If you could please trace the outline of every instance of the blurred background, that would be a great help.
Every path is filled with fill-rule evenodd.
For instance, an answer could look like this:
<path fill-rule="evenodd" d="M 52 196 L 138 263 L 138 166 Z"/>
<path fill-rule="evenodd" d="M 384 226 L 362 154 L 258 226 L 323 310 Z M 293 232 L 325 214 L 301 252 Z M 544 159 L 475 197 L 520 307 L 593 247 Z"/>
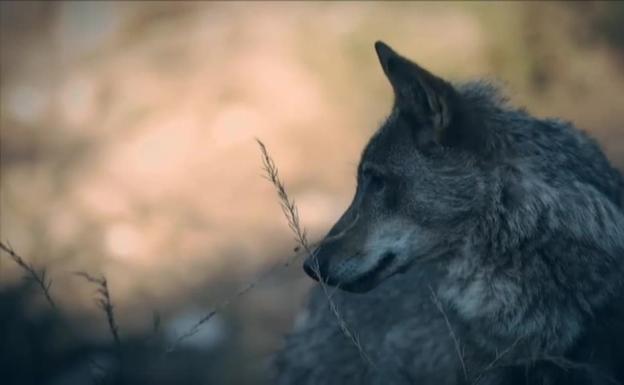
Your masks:
<path fill-rule="evenodd" d="M 374 55 L 373 42 L 379 38 L 432 71 L 451 80 L 486 78 L 502 80 L 512 101 L 539 116 L 560 116 L 595 136 L 616 166 L 624 168 L 624 70 L 624 2 L 562 3 L 470 3 L 278 2 L 274 3 L 142 2 L 4 2 L 0 3 L 1 168 L 0 191 L 0 239 L 38 268 L 46 268 L 58 309 L 54 310 L 6 253 L 0 254 L 0 376 L 3 384 L 81 384 L 106 381 L 128 383 L 270 384 L 269 360 L 294 322 L 312 283 L 302 273 L 299 260 L 277 268 L 242 297 L 235 293 L 269 269 L 292 256 L 295 242 L 282 215 L 273 187 L 264 179 L 256 136 L 268 146 L 312 240 L 319 238 L 340 215 L 351 199 L 360 151 L 392 105 L 392 94 Z M 120 335 L 125 369 L 119 367 L 105 317 L 95 302 L 97 287 L 74 274 L 77 270 L 107 277 Z M 165 357 L 162 350 L 217 305 L 230 298 L 234 300 Z"/>

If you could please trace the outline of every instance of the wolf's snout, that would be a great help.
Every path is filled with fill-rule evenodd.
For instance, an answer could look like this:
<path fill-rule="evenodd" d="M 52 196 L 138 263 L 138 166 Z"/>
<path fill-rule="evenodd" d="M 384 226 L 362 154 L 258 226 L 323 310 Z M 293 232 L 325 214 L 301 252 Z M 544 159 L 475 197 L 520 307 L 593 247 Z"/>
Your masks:
<path fill-rule="evenodd" d="M 303 267 L 305 273 L 313 279 L 317 281 L 319 281 L 320 277 L 318 276 L 317 271 L 318 269 L 313 265 L 317 262 L 314 261 L 314 257 L 310 257 L 304 262 Z"/>
<path fill-rule="evenodd" d="M 324 281 L 327 279 L 328 269 L 328 263 L 327 256 L 321 255 L 321 248 L 320 246 L 310 254 L 306 259 L 303 265 L 303 268 L 306 274 L 316 281 Z M 323 248 L 323 251 L 326 251 L 325 248 Z"/>

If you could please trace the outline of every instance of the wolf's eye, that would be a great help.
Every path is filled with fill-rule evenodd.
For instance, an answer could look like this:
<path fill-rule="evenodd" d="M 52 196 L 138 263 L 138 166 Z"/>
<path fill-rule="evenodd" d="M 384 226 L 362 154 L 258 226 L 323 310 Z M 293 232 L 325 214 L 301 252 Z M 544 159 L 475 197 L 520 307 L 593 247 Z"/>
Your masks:
<path fill-rule="evenodd" d="M 384 175 L 375 171 L 369 170 L 364 171 L 365 180 L 367 181 L 367 185 L 370 190 L 374 192 L 381 191 L 385 187 L 386 181 Z"/>

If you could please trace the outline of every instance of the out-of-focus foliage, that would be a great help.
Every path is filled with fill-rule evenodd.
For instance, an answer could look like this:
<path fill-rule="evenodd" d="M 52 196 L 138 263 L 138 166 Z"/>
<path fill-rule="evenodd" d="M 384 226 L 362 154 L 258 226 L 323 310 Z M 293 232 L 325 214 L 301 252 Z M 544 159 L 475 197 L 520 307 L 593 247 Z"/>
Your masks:
<path fill-rule="evenodd" d="M 379 38 L 438 74 L 457 80 L 484 76 L 505 81 L 511 99 L 539 115 L 560 116 L 593 133 L 616 164 L 624 167 L 624 148 L 622 99 L 624 87 L 624 8 L 620 2 L 562 3 L 358 3 L 67 2 L 1 2 L 0 7 L 0 237 L 36 265 L 45 265 L 54 282 L 51 291 L 68 320 L 26 309 L 39 306 L 20 284 L 20 271 L 1 255 L 0 283 L 3 326 L 26 329 L 2 340 L 4 354 L 20 344 L 20 360 L 43 359 L 57 372 L 40 371 L 52 383 L 74 383 L 67 377 L 81 365 L 75 351 L 97 358 L 110 349 L 106 323 L 93 302 L 93 288 L 71 275 L 75 270 L 101 272 L 108 278 L 123 338 L 149 336 L 154 308 L 163 314 L 163 341 L 188 327 L 222 299 L 228 297 L 266 267 L 290 255 L 293 243 L 270 185 L 261 178 L 261 162 L 253 137 L 260 137 L 269 147 L 312 239 L 324 232 L 346 206 L 354 188 L 354 173 L 361 148 L 391 106 L 391 92 L 379 68 L 371 45 Z M 172 377 L 178 369 L 217 383 L 263 383 L 268 379 L 267 361 L 291 323 L 309 285 L 297 266 L 277 273 L 210 322 L 183 350 L 195 352 L 171 365 Z M 71 337 L 58 330 L 58 323 L 77 331 Z M 148 360 L 135 367 L 160 368 Z M 165 375 L 148 378 L 167 381 Z"/>

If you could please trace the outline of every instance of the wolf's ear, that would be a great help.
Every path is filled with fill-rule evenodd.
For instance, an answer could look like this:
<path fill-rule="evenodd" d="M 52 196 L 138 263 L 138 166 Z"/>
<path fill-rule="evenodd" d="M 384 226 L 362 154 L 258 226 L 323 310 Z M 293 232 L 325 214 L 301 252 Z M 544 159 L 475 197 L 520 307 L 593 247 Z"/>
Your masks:
<path fill-rule="evenodd" d="M 437 77 L 418 65 L 396 53 L 393 49 L 381 41 L 377 41 L 374 46 L 384 71 L 395 92 L 395 102 L 400 110 L 404 110 L 414 112 L 418 119 L 422 119 L 424 124 L 432 127 L 435 139 L 441 141 L 450 125 L 453 118 L 457 94 L 452 86 L 442 79 Z"/>

